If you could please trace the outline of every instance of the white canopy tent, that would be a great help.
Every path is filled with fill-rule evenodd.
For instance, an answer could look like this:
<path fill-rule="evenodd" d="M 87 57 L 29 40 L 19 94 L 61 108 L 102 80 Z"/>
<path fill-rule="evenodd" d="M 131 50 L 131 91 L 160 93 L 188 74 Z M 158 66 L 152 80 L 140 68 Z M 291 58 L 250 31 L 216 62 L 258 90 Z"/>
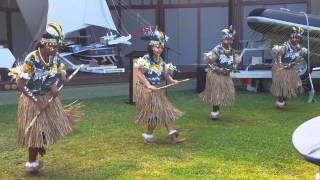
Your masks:
<path fill-rule="evenodd" d="M 79 30 L 87 27 L 93 25 L 110 29 L 111 30 L 117 31 L 116 27 L 113 20 L 109 9 L 107 4 L 105 0 L 49 0 L 48 22 L 54 22 L 60 24 L 63 28 L 64 33 L 67 34 L 77 30 Z"/>

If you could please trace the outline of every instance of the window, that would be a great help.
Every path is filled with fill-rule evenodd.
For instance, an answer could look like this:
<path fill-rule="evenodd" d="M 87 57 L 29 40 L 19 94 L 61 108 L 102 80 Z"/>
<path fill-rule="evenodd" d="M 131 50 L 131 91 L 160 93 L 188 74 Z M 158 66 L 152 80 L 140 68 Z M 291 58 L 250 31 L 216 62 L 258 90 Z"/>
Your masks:
<path fill-rule="evenodd" d="M 18 8 L 17 3 L 15 0 L 1 0 L 0 3 L 0 7 L 3 8 Z"/>
<path fill-rule="evenodd" d="M 7 36 L 6 21 L 6 15 L 5 13 L 0 11 L 0 46 L 5 46 L 6 48 L 7 44 Z"/>
<path fill-rule="evenodd" d="M 228 0 L 163 0 L 163 4 L 188 4 L 203 3 L 211 3 L 224 2 L 228 2 Z"/>
<path fill-rule="evenodd" d="M 122 3 L 120 4 L 124 6 L 133 5 L 151 5 L 155 3 L 156 3 L 157 0 L 111 0 L 107 0 L 107 2 L 109 5 L 115 3 L 113 4 L 118 4 L 119 2 L 119 1 Z"/>

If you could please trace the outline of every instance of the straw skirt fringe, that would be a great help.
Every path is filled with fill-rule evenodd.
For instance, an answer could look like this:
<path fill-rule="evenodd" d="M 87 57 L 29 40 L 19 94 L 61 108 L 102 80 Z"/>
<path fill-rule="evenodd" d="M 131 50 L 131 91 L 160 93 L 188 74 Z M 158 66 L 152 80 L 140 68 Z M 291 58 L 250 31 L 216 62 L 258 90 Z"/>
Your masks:
<path fill-rule="evenodd" d="M 53 100 L 49 105 L 47 109 L 41 114 L 30 129 L 28 133 L 25 136 L 25 131 L 34 117 L 35 117 L 39 110 L 38 106 L 26 96 L 22 94 L 19 100 L 17 118 L 17 145 L 24 147 L 42 147 L 46 145 L 50 145 L 56 143 L 58 139 L 62 138 L 72 131 L 71 123 L 72 124 L 71 120 L 68 119 L 68 114 L 64 110 L 63 106 L 58 97 Z M 51 97 L 50 93 L 46 93 L 48 94 L 42 96 L 38 96 L 38 100 L 42 102 L 47 102 Z M 71 119 L 74 120 L 74 117 Z"/>
<path fill-rule="evenodd" d="M 275 64 L 273 65 L 272 74 L 272 84 L 271 91 L 272 95 L 278 97 L 291 98 L 303 93 L 302 81 L 295 71 L 294 68 L 284 69 L 278 69 L 281 68 L 279 64 Z"/>
<path fill-rule="evenodd" d="M 209 69 L 207 73 L 205 90 L 199 95 L 202 100 L 212 106 L 230 106 L 234 104 L 235 98 L 235 91 L 234 84 L 232 78 L 228 75 L 217 74 L 210 69 Z"/>
<path fill-rule="evenodd" d="M 171 123 L 183 115 L 183 113 L 172 105 L 167 98 L 164 90 L 151 91 L 148 89 L 142 84 L 138 82 L 136 86 L 136 108 L 137 112 L 136 117 L 136 122 L 139 124 L 146 124 L 151 126 L 164 125 L 170 123 Z"/>

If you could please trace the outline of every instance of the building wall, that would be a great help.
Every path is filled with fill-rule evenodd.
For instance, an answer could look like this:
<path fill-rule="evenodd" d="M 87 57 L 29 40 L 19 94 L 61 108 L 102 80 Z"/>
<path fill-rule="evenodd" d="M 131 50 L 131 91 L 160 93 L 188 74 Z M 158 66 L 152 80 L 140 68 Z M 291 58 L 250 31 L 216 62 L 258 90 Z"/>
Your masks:
<path fill-rule="evenodd" d="M 161 1 L 151 0 L 122 0 L 121 6 L 113 7 L 113 2 L 117 3 L 118 1 L 107 0 L 109 7 L 113 8 L 121 8 L 118 14 L 113 9 L 113 17 L 116 23 L 120 25 L 120 16 L 122 24 L 125 28 L 123 31 L 132 32 L 138 31 L 142 28 L 151 25 L 157 25 L 163 28 L 171 38 L 168 44 L 169 49 L 167 54 L 169 60 L 177 64 L 186 64 L 190 65 L 194 64 L 203 63 L 202 58 L 202 54 L 210 50 L 215 45 L 219 43 L 220 39 L 220 30 L 228 25 L 228 0 L 165 0 Z M 244 0 L 241 7 L 242 13 L 238 19 L 242 22 L 242 26 L 237 29 L 240 40 L 244 45 L 252 33 L 246 23 L 246 18 L 249 12 L 254 8 L 260 7 L 275 8 L 285 7 L 295 11 L 307 11 L 307 3 L 283 3 L 284 2 L 292 2 L 287 0 L 281 0 L 277 1 L 271 0 Z M 11 17 L 12 25 L 12 45 L 13 51 L 18 57 L 23 51 L 21 48 L 23 43 L 30 38 L 25 25 L 19 12 L 14 12 Z M 146 50 L 147 42 L 143 41 L 138 37 L 134 37 L 132 41 L 133 45 L 129 46 L 122 46 L 122 54 L 125 55 L 133 51 L 141 51 Z M 4 12 L 0 10 L 0 40 L 7 40 L 7 36 L 6 17 Z M 320 0 L 311 0 L 311 12 L 320 14 Z M 0 2 L 11 2 L 13 0 L 0 0 Z M 10 4 L 10 7 L 16 8 L 16 4 Z M 124 59 L 124 64 L 128 64 L 128 59 Z M 159 7 L 159 2 L 162 2 Z M 298 2 L 298 0 L 293 1 Z"/>
<path fill-rule="evenodd" d="M 200 54 L 209 51 L 216 44 L 220 42 L 220 30 L 228 25 L 228 11 L 227 4 L 228 0 L 213 0 L 209 1 L 205 0 L 165 0 L 159 5 L 157 1 L 126 0 L 122 1 L 121 9 L 124 5 L 130 9 L 121 11 L 122 23 L 126 28 L 130 32 L 138 31 L 147 26 L 157 26 L 167 34 L 170 38 L 167 44 L 166 55 L 166 60 L 178 65 L 194 65 L 202 62 Z M 123 53 L 127 54 L 133 51 L 145 51 L 147 48 L 148 42 L 140 40 L 140 37 L 133 37 L 133 45 L 129 47 L 123 47 Z M 128 58 L 124 58 L 124 64 L 128 63 Z M 108 1 L 108 4 L 112 6 L 112 1 Z"/>
<path fill-rule="evenodd" d="M 155 24 L 156 18 L 156 14 L 155 9 L 135 9 L 132 11 L 122 10 L 121 14 L 122 16 L 122 22 L 124 27 L 127 32 L 134 32 L 141 31 L 143 27 L 152 26 Z M 145 51 L 147 47 L 148 44 L 149 43 L 140 39 L 140 36 L 137 37 L 133 37 L 131 41 L 132 45 L 131 46 L 123 45 L 122 48 L 122 53 L 125 55 L 133 51 Z"/>
<path fill-rule="evenodd" d="M 169 42 L 167 44 L 168 48 L 167 55 L 167 61 L 173 62 L 175 64 L 193 64 L 196 62 L 197 46 L 197 9 L 193 8 L 178 8 L 176 9 L 165 9 L 165 31 L 168 36 L 170 36 Z"/>
<path fill-rule="evenodd" d="M 5 12 L 1 12 L 0 10 L 0 45 L 5 45 L 7 40 L 7 35 L 6 20 L 6 16 Z"/>
<path fill-rule="evenodd" d="M 171 36 L 170 40 L 168 43 L 168 47 L 172 49 L 172 50 L 168 52 L 168 59 L 174 63 L 179 65 L 203 63 L 202 58 L 198 59 L 199 58 L 198 53 L 202 54 L 211 50 L 214 46 L 220 42 L 220 37 L 221 35 L 220 30 L 228 25 L 228 7 L 203 7 L 201 8 L 171 8 L 165 10 L 165 30 L 167 34 Z M 198 34 L 200 35 L 198 38 Z"/>
<path fill-rule="evenodd" d="M 122 0 L 119 7 L 125 9 L 121 11 L 122 23 L 128 32 L 133 32 L 141 30 L 144 27 L 157 25 L 162 30 L 171 38 L 167 44 L 166 55 L 166 60 L 175 63 L 173 64 L 182 65 L 193 65 L 200 62 L 199 55 L 201 53 L 206 52 L 213 48 L 214 44 L 218 43 L 220 39 L 220 29 L 225 27 L 228 23 L 228 11 L 227 4 L 228 0 L 164 0 L 159 3 L 159 1 L 153 0 Z M 132 41 L 133 45 L 131 46 L 122 46 L 124 56 L 125 55 L 133 51 L 145 51 L 147 48 L 148 42 L 140 40 L 140 37 L 133 37 Z M 114 4 L 112 0 L 106 1 L 112 9 Z M 125 57 L 123 63 L 128 64 L 129 59 Z M 220 7 L 212 7 L 212 4 L 218 4 Z M 198 8 L 199 3 L 202 3 L 202 7 Z M 205 4 L 210 4 L 210 7 L 205 7 Z M 221 3 L 225 4 L 221 8 Z M 157 6 L 160 4 L 161 7 Z"/>
<path fill-rule="evenodd" d="M 320 15 L 320 0 L 311 0 L 311 13 L 314 14 Z"/>
<path fill-rule="evenodd" d="M 213 0 L 209 1 L 199 0 L 166 0 L 159 2 L 160 1 L 132 0 L 124 0 L 127 7 L 133 7 L 133 11 L 137 11 L 137 9 L 146 9 L 150 8 L 154 13 L 151 19 L 155 18 L 154 23 L 162 28 L 170 38 L 169 42 L 167 44 L 169 48 L 167 55 L 168 60 L 178 65 L 191 65 L 203 63 L 202 56 L 203 53 L 208 51 L 220 42 L 220 33 L 221 29 L 227 27 L 229 18 L 228 0 Z M 248 39 L 255 35 L 256 40 L 261 39 L 262 35 L 257 34 L 250 30 L 246 22 L 246 18 L 251 10 L 262 7 L 276 9 L 283 8 L 287 8 L 293 11 L 308 11 L 308 0 L 295 0 L 291 1 L 287 0 L 281 0 L 277 1 L 273 0 L 239 0 L 235 2 L 238 4 L 237 10 L 239 13 L 235 19 L 241 25 L 237 27 L 237 36 L 240 43 L 240 48 L 244 48 Z M 146 46 L 142 44 L 147 44 L 134 39 L 133 49 L 131 46 L 125 53 L 131 50 L 145 50 Z M 132 26 L 127 24 L 129 21 L 124 18 L 123 26 Z M 137 25 L 135 29 L 140 29 Z M 137 18 L 134 22 L 139 21 Z"/>

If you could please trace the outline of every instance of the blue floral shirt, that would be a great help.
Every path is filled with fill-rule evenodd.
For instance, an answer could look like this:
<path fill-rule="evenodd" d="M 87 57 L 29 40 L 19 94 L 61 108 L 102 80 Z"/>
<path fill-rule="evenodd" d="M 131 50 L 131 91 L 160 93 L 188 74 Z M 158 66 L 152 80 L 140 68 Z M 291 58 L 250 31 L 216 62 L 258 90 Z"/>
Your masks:
<path fill-rule="evenodd" d="M 158 59 L 152 60 L 151 59 L 149 56 L 150 55 L 145 55 L 137 60 L 137 67 L 139 68 L 143 68 L 144 70 L 144 75 L 151 85 L 159 85 L 164 77 L 166 73 L 172 74 L 173 72 L 177 70 L 175 66 L 174 66 L 170 63 L 165 63 L 163 59 L 160 56 Z"/>
<path fill-rule="evenodd" d="M 52 58 L 51 62 L 47 63 L 46 63 L 37 55 L 36 51 L 32 51 L 26 58 L 23 65 L 23 72 L 21 73 L 25 74 L 21 77 L 28 80 L 27 85 L 27 86 L 33 93 L 40 94 L 50 91 L 51 87 L 54 83 L 57 83 L 58 77 L 59 73 L 60 74 L 64 76 L 66 74 L 65 71 L 64 66 L 60 61 L 60 59 L 56 56 L 52 57 Z"/>
<path fill-rule="evenodd" d="M 283 56 L 282 54 L 281 62 L 284 63 L 288 63 L 292 62 L 299 56 L 300 56 L 302 48 L 300 45 L 294 46 L 288 41 L 283 44 L 284 52 Z"/>
<path fill-rule="evenodd" d="M 215 62 L 218 67 L 225 68 L 229 68 L 229 69 L 233 68 L 234 62 L 234 54 L 233 49 L 226 51 L 224 49 L 221 45 L 222 44 L 215 46 L 211 51 L 218 56 L 218 58 Z"/>

